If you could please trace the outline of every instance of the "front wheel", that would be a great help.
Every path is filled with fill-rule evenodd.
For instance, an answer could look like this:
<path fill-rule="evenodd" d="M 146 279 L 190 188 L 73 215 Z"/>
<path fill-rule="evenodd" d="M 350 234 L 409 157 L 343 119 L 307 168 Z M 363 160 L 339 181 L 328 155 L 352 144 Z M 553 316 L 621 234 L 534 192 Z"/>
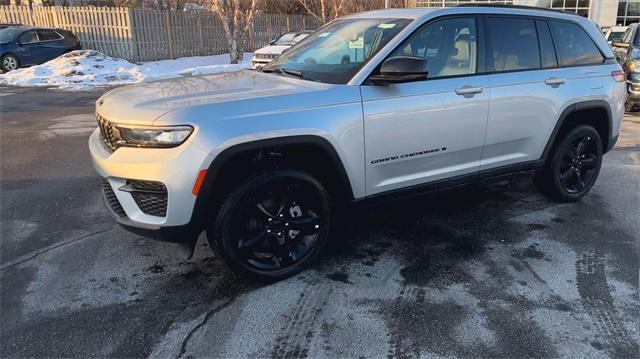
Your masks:
<path fill-rule="evenodd" d="M 305 172 L 294 170 L 273 170 L 253 177 L 236 187 L 226 199 L 218 212 L 214 223 L 207 228 L 207 237 L 233 270 L 258 280 L 271 281 L 282 279 L 297 273 L 307 267 L 317 258 L 328 241 L 331 211 L 329 194 L 316 178 Z"/>
<path fill-rule="evenodd" d="M 588 193 L 597 179 L 601 165 L 603 153 L 603 147 L 601 139 L 597 131 L 592 126 L 584 125 L 572 129 L 563 136 L 555 149 L 549 162 L 543 171 L 534 178 L 537 187 L 546 195 L 552 199 L 562 202 L 576 202 Z"/>

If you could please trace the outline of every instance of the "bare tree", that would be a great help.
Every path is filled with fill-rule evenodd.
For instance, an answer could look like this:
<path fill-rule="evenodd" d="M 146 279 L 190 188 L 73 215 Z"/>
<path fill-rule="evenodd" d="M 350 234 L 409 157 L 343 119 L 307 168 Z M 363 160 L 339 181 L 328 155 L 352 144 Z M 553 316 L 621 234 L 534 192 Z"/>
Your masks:
<path fill-rule="evenodd" d="M 228 46 L 230 57 L 230 63 L 237 64 L 243 57 L 243 53 L 240 48 L 246 41 L 248 32 L 254 20 L 258 0 L 212 0 L 209 4 L 210 8 L 215 12 L 222 22 L 224 31 L 228 42 Z"/>
<path fill-rule="evenodd" d="M 309 14 L 326 23 L 330 18 L 334 18 L 338 17 L 343 13 L 346 0 L 298 0 L 299 2 L 305 9 Z"/>

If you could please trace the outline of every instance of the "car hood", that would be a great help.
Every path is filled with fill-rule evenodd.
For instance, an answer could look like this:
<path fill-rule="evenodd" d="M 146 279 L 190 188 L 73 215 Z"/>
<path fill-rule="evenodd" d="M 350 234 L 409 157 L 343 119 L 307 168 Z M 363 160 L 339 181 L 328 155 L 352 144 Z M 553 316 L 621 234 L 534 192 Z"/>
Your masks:
<path fill-rule="evenodd" d="M 254 51 L 254 54 L 280 54 L 287 49 L 291 47 L 292 46 L 286 45 L 273 45 L 271 46 L 267 46 Z"/>
<path fill-rule="evenodd" d="M 326 89 L 332 85 L 298 79 L 274 74 L 270 74 L 247 70 L 202 76 L 194 76 L 127 86 L 117 88 L 108 92 L 99 99 L 96 104 L 96 110 L 103 117 L 111 121 L 126 124 L 149 125 L 164 114 L 179 109 L 232 103 L 286 95 L 303 94 Z"/>

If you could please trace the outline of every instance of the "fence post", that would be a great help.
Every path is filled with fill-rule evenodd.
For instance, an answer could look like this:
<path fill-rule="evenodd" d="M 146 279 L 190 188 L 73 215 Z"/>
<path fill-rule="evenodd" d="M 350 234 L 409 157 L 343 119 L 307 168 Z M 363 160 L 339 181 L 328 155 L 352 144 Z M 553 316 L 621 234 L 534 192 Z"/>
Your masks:
<path fill-rule="evenodd" d="M 127 8 L 127 33 L 129 37 L 130 54 L 131 58 L 129 60 L 133 62 L 137 62 L 141 60 L 139 60 L 138 46 L 137 42 L 136 33 L 135 22 L 132 8 Z"/>
<path fill-rule="evenodd" d="M 166 10 L 165 12 L 164 10 L 165 18 L 165 25 L 167 33 L 168 50 L 169 54 L 169 58 L 174 59 L 175 59 L 173 47 L 173 40 L 171 26 L 170 11 Z"/>

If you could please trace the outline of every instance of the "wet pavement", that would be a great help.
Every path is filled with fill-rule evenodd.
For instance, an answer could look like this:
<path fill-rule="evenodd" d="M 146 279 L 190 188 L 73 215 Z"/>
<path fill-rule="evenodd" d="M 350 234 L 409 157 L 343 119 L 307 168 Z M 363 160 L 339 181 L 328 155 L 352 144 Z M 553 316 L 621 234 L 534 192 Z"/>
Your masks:
<path fill-rule="evenodd" d="M 200 238 L 195 257 L 187 260 L 175 255 L 176 247 L 134 236 L 118 227 L 103 206 L 98 180 L 91 165 L 86 143 L 94 124 L 93 103 L 100 93 L 76 93 L 39 89 L 0 88 L 0 287 L 0 358 L 44 356 L 97 357 L 348 357 L 638 357 L 640 340 L 639 253 L 640 229 L 640 117 L 626 115 L 618 144 L 605 158 L 598 182 L 587 197 L 575 204 L 555 204 L 536 192 L 527 176 L 398 202 L 350 217 L 340 228 L 336 246 L 314 267 L 290 279 L 270 285 L 249 282 L 231 273 Z"/>

